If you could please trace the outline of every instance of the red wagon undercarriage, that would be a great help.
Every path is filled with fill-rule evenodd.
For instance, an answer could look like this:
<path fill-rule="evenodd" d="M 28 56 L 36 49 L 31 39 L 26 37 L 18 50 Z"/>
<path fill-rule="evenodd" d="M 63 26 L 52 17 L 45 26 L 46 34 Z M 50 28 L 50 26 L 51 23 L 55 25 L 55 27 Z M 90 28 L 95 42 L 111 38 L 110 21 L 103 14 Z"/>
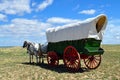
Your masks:
<path fill-rule="evenodd" d="M 79 70 L 80 66 L 81 68 L 81 63 L 80 62 L 82 58 L 84 62 L 84 64 L 85 64 L 87 68 L 91 69 L 95 69 L 100 65 L 101 61 L 101 54 L 95 55 L 90 56 L 85 54 L 79 54 L 77 50 L 72 46 L 69 46 L 65 48 L 63 56 L 63 61 L 66 68 L 70 70 L 75 71 Z M 57 53 L 53 51 L 49 51 L 47 54 L 47 59 L 48 65 L 53 66 L 58 66 L 59 64 L 59 59 L 60 59 L 57 54 Z"/>

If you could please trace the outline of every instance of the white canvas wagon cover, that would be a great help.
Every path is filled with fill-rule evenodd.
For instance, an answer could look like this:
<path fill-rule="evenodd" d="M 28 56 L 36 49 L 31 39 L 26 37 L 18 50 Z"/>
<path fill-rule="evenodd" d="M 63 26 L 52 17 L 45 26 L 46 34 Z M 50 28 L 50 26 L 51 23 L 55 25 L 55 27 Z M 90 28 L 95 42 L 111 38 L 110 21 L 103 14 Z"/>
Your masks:
<path fill-rule="evenodd" d="M 74 40 L 78 40 L 86 38 L 94 38 L 98 40 L 102 40 L 103 34 L 106 27 L 107 21 L 106 15 L 102 14 L 97 16 L 96 17 L 87 19 L 81 22 L 74 23 L 62 26 L 61 26 L 54 28 L 48 28 L 46 32 L 47 42 L 56 42 L 65 41 Z"/>

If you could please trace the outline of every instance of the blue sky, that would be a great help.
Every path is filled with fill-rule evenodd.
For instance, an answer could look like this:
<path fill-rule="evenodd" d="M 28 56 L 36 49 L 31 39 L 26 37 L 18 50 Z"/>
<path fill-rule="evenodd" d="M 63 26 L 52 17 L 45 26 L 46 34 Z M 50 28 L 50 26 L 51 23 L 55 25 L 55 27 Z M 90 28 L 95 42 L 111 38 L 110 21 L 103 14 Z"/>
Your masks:
<path fill-rule="evenodd" d="M 120 1 L 119 0 L 113 1 L 115 0 L 0 0 L 0 46 L 20 46 L 22 45 L 24 40 L 27 40 L 40 43 L 45 43 L 46 41 L 46 37 L 45 32 L 47 28 L 54 27 L 71 23 L 87 19 L 88 18 L 94 17 L 100 14 L 106 14 L 108 18 L 108 24 L 104 35 L 103 44 L 120 44 L 120 14 L 119 5 Z"/>

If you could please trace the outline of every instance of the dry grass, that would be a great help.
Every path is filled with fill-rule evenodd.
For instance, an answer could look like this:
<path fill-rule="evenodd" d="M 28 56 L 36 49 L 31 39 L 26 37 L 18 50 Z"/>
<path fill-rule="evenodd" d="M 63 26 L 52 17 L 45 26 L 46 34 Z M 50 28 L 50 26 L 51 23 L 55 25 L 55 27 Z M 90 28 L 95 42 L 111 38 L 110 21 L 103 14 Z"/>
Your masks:
<path fill-rule="evenodd" d="M 28 60 L 29 62 L 27 53 L 26 55 L 26 50 L 21 48 L 21 47 L 4 48 L 0 48 L 0 80 L 120 80 L 120 45 L 106 45 L 102 46 L 105 50 L 106 51 L 102 57 L 102 62 L 100 66 L 97 69 L 93 70 L 88 70 L 86 69 L 84 63 L 83 65 L 83 61 L 81 61 L 82 63 L 82 70 L 81 68 L 78 72 L 72 73 L 67 70 L 66 69 L 63 65 L 62 59 L 60 62 L 61 64 L 57 67 L 49 67 L 47 64 L 46 60 L 45 59 L 45 64 L 38 65 L 34 64 L 30 64 L 29 65 Z"/>

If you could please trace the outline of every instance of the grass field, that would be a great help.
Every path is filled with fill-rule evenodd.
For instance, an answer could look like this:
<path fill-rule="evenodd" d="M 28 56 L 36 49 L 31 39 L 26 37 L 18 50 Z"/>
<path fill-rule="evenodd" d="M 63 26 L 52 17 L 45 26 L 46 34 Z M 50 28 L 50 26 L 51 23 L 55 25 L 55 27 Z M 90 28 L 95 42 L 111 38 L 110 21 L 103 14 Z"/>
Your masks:
<path fill-rule="evenodd" d="M 45 60 L 45 64 L 37 65 L 28 63 L 29 59 L 27 52 L 26 54 L 26 49 L 24 49 L 20 47 L 1 48 L 0 49 L 0 80 L 120 80 L 120 45 L 104 45 L 102 46 L 105 50 L 105 52 L 102 56 L 102 62 L 98 68 L 94 70 L 90 70 L 86 69 L 84 63 L 83 65 L 83 61 L 81 61 L 82 63 L 82 67 L 78 72 L 72 73 L 67 70 L 63 65 L 63 63 L 61 59 L 60 64 L 58 67 L 50 67 L 47 65 L 46 58 Z"/>

